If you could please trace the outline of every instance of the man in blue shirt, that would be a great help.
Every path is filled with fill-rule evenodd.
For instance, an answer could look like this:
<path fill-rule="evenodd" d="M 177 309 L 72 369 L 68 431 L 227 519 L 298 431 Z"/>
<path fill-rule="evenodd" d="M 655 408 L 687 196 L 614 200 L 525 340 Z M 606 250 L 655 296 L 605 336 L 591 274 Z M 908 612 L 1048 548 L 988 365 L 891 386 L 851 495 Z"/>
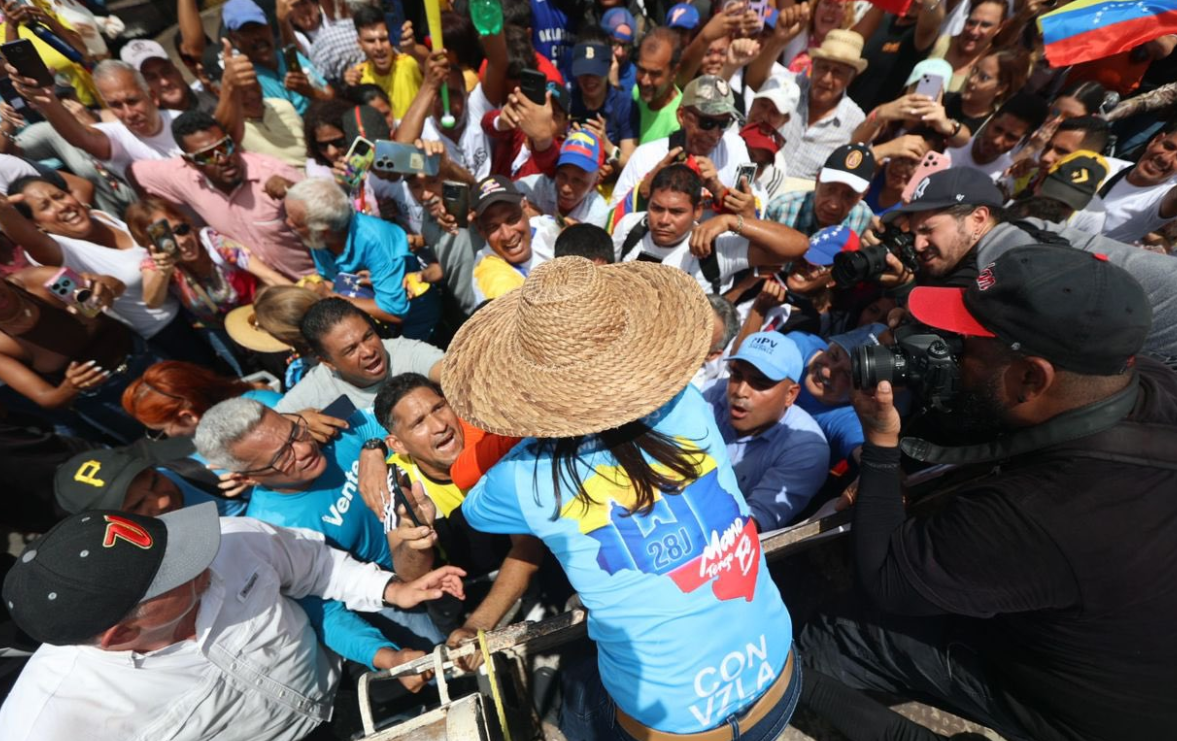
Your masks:
<path fill-rule="evenodd" d="M 716 384 L 705 394 L 712 407 L 740 486 L 760 530 L 767 531 L 785 527 L 801 512 L 823 484 L 828 473 L 830 450 L 822 430 L 809 414 L 794 404 L 798 396 L 804 367 L 800 351 L 790 338 L 777 332 L 760 332 L 748 336 L 729 361 L 730 376 L 727 385 Z"/>
<path fill-rule="evenodd" d="M 201 419 L 195 437 L 197 449 L 214 467 L 237 473 L 245 483 L 254 485 L 246 515 L 282 527 L 301 527 L 322 533 L 330 545 L 345 550 L 356 558 L 395 571 L 393 553 L 400 560 L 416 557 L 411 549 L 399 548 L 396 530 L 386 537 L 382 522 L 365 506 L 358 489 L 358 459 L 366 440 L 383 438 L 385 432 L 369 411 L 357 411 L 347 418 L 347 426 L 331 443 L 319 444 L 310 434 L 305 421 L 299 415 L 282 415 L 250 399 L 234 398 L 215 405 Z M 429 648 L 445 639 L 422 610 L 410 611 L 388 608 L 378 614 L 385 619 L 379 629 L 338 603 L 310 598 L 300 601 L 325 644 L 344 657 L 375 668 L 388 668 L 425 654 L 421 651 L 399 648 L 398 644 Z M 420 689 L 420 678 L 404 683 L 411 689 Z"/>
<path fill-rule="evenodd" d="M 571 115 L 573 121 L 596 135 L 607 165 L 611 166 L 613 174 L 618 174 L 637 145 L 637 124 L 632 96 L 629 89 L 620 89 L 610 85 L 608 79 L 612 55 L 608 46 L 603 43 L 577 43 L 572 52 L 572 71 L 575 82 L 572 90 Z"/>
<path fill-rule="evenodd" d="M 421 273 L 420 261 L 410 250 L 405 232 L 400 227 L 375 217 L 356 212 L 346 194 L 333 181 L 323 178 L 310 178 L 294 185 L 286 193 L 286 222 L 309 249 L 319 274 L 325 279 L 336 283 L 335 290 L 342 295 L 345 281 L 336 279 L 342 274 L 353 274 L 367 270 L 374 294 L 370 299 L 360 295 L 344 296 L 350 302 L 371 316 L 386 323 L 400 325 L 402 337 L 424 340 L 429 338 L 441 314 L 440 293 L 428 284 L 410 278 L 410 284 L 426 289 L 414 298 L 406 286 L 406 276 Z"/>
<path fill-rule="evenodd" d="M 301 117 L 305 115 L 312 99 L 332 99 L 335 93 L 314 70 L 309 60 L 299 52 L 300 69 L 288 69 L 284 55 L 276 52 L 273 33 L 264 12 L 253 0 L 230 0 L 222 7 L 222 21 L 226 35 L 235 49 L 245 55 L 253 65 L 264 98 L 279 98 L 289 101 Z"/>

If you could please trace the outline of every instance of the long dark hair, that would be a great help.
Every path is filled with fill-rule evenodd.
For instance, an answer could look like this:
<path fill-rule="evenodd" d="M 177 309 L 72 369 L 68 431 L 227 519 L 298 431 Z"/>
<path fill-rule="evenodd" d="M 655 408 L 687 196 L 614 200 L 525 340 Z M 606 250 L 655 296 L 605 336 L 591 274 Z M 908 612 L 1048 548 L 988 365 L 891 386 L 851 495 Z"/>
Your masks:
<path fill-rule="evenodd" d="M 698 468 L 706 451 L 652 429 L 639 419 L 595 435 L 624 471 L 636 496 L 636 503 L 629 513 L 648 514 L 655 503 L 655 490 L 668 494 L 678 494 L 685 485 L 698 477 Z M 589 436 L 541 439 L 537 441 L 538 454 L 550 453 L 552 460 L 552 480 L 555 504 L 552 520 L 558 519 L 561 510 L 563 484 L 568 483 L 575 491 L 574 498 L 586 505 L 596 503 L 587 492 L 577 470 L 580 448 Z M 669 469 L 669 474 L 657 470 L 658 465 Z M 646 459 L 647 454 L 653 460 L 653 464 Z"/>

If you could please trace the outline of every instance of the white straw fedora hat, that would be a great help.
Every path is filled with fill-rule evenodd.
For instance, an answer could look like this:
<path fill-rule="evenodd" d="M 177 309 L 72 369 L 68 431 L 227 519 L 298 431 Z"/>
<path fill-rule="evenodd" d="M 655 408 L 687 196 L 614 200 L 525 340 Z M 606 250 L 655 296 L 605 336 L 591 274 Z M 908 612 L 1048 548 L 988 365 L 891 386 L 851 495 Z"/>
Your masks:
<path fill-rule="evenodd" d="M 829 31 L 818 48 L 810 52 L 811 59 L 821 59 L 853 66 L 859 74 L 867 67 L 868 63 L 862 56 L 864 45 L 863 37 L 855 31 L 835 29 Z"/>
<path fill-rule="evenodd" d="M 710 348 L 714 320 L 710 305 L 695 278 L 676 268 L 638 261 L 600 267 L 581 257 L 563 257 L 536 267 L 521 287 L 488 303 L 464 324 L 451 343 L 443 365 L 441 382 L 447 399 L 460 417 L 487 431 L 510 436 L 555 438 L 590 434 L 617 427 L 654 412 L 684 388 L 701 365 Z"/>

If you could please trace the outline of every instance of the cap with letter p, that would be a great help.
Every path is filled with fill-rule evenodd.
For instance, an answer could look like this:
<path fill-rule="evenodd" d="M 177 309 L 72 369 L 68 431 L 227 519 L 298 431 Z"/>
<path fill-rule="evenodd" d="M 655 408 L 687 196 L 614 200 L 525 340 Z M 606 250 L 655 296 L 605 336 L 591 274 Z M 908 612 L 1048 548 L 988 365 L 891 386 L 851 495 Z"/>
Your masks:
<path fill-rule="evenodd" d="M 128 489 L 135 478 L 152 465 L 151 461 L 134 455 L 124 450 L 110 449 L 97 449 L 79 453 L 57 468 L 54 479 L 54 490 L 57 502 L 66 512 L 74 513 L 89 509 L 121 509 Z"/>
<path fill-rule="evenodd" d="M 220 522 L 215 503 L 207 502 L 153 518 L 111 510 L 92 510 L 72 515 L 51 528 L 45 535 L 27 546 L 4 580 L 3 601 L 19 627 L 38 641 L 55 645 L 70 645 L 87 641 L 122 621 L 135 606 L 193 580 L 211 564 L 220 547 Z"/>
<path fill-rule="evenodd" d="M 1129 272 L 1109 262 L 1106 256 L 1062 245 L 1031 245 L 1010 249 L 981 270 L 975 282 L 966 288 L 916 287 L 909 296 L 908 309 L 915 318 L 926 325 L 969 337 L 996 338 L 1017 352 L 1046 359 L 1059 368 L 1087 375 L 1116 375 L 1131 367 L 1150 330 L 1153 311 L 1143 288 Z"/>
<path fill-rule="evenodd" d="M 768 379 L 777 382 L 787 379 L 798 382 L 802 376 L 804 365 L 801 352 L 796 343 L 789 337 L 779 332 L 758 332 L 748 336 L 741 345 L 739 351 L 728 358 L 728 362 L 739 360 L 749 363 Z"/>

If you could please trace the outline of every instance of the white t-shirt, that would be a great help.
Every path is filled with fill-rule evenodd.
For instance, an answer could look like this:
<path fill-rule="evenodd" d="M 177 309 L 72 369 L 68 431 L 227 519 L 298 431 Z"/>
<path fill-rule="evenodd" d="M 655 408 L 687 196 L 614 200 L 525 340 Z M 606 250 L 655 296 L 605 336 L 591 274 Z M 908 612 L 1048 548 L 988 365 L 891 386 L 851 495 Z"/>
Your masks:
<path fill-rule="evenodd" d="M 1177 178 L 1173 178 L 1159 185 L 1140 187 L 1130 184 L 1126 175 L 1120 178 L 1101 199 L 1107 211 L 1102 233 L 1107 237 L 1130 244 L 1139 240 L 1151 232 L 1156 231 L 1170 221 L 1161 217 L 1159 212 L 1161 203 L 1164 198 L 1173 187 L 1177 187 Z"/>
<path fill-rule="evenodd" d="M 19 157 L 6 154 L 0 154 L 0 194 L 7 194 L 10 184 L 20 178 L 39 175 L 38 171 L 30 164 Z"/>
<path fill-rule="evenodd" d="M 667 154 L 670 148 L 668 136 L 638 146 L 631 155 L 616 184 L 610 206 L 617 206 Z M 717 169 L 720 182 L 727 187 L 735 187 L 737 170 L 740 165 L 751 161 L 744 142 L 733 124 L 725 133 L 711 153 L 707 155 Z"/>
<path fill-rule="evenodd" d="M 140 266 L 143 260 L 150 257 L 146 249 L 137 245 L 124 250 L 110 248 L 79 239 L 55 235 L 48 235 L 62 247 L 63 265 L 79 272 L 87 272 L 114 277 L 126 284 L 126 291 L 114 301 L 111 314 L 128 325 L 146 339 L 150 339 L 174 319 L 180 308 L 178 302 L 169 292 L 160 308 L 149 308 L 143 301 L 143 278 Z M 99 211 L 92 211 L 91 215 L 116 229 L 129 233 L 126 224 L 114 217 Z"/>
<path fill-rule="evenodd" d="M 1013 155 L 1012 150 L 1000 156 L 990 163 L 985 165 L 978 164 L 973 157 L 972 151 L 974 142 L 971 140 L 960 147 L 947 149 L 944 153 L 951 157 L 952 167 L 968 167 L 985 173 L 996 183 L 1013 163 Z"/>
<path fill-rule="evenodd" d="M 1083 210 L 1074 212 L 1071 217 L 1067 220 L 1066 225 L 1070 227 L 1093 235 L 1103 233 L 1107 217 L 1107 210 L 1102 199 L 1096 194 Z"/>
<path fill-rule="evenodd" d="M 555 216 L 558 211 L 558 196 L 554 178 L 540 173 L 521 178 L 515 182 L 517 189 L 524 194 L 530 204 L 546 215 Z M 605 228 L 610 210 L 608 204 L 596 189 L 592 187 L 585 197 L 566 217 L 580 223 L 586 223 Z"/>
<path fill-rule="evenodd" d="M 183 152 L 173 138 L 171 131 L 171 124 L 183 111 L 160 109 L 159 113 L 162 124 L 159 133 L 149 137 L 141 137 L 131 132 L 119 121 L 97 123 L 92 126 L 103 132 L 111 143 L 111 157 L 102 163 L 120 177 L 124 176 L 125 169 L 134 162 L 142 160 L 163 160 L 181 156 Z"/>
<path fill-rule="evenodd" d="M 712 293 L 715 289 L 703 273 L 699 260 L 689 250 L 690 232 L 676 245 L 665 247 L 654 244 L 652 233 L 646 233 L 638 244 L 623 258 L 625 262 L 636 260 L 643 254 L 666 265 L 676 267 L 693 276 L 707 293 Z M 733 276 L 740 271 L 750 268 L 748 239 L 727 232 L 718 237 L 713 246 L 718 262 L 720 278 L 720 293 L 731 288 Z M 616 260 L 622 261 L 621 252 L 626 238 L 632 229 L 638 226 L 646 216 L 645 211 L 627 214 L 615 227 L 613 237 Z"/>
<path fill-rule="evenodd" d="M 443 133 L 440 121 L 436 121 L 432 116 L 425 120 L 421 138 L 441 141 L 446 148 L 450 160 L 462 166 L 472 174 L 478 181 L 490 174 L 491 162 L 491 150 L 490 141 L 481 127 L 482 118 L 494 108 L 483 92 L 481 83 L 467 95 L 464 117 L 464 127 L 456 143 Z"/>

